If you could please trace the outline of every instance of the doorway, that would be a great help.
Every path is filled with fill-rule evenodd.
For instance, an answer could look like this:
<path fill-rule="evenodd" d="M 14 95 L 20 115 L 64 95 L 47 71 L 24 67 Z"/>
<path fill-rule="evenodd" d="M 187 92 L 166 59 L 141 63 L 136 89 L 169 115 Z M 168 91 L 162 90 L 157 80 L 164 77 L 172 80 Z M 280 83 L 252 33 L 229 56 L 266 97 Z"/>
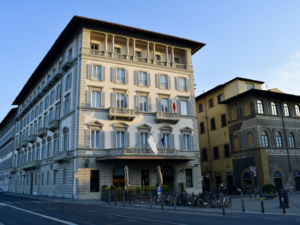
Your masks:
<path fill-rule="evenodd" d="M 296 191 L 300 191 L 300 177 L 295 177 L 295 187 Z"/>
<path fill-rule="evenodd" d="M 229 187 L 233 185 L 233 176 L 231 175 L 229 176 L 227 176 L 227 187 Z"/>
<path fill-rule="evenodd" d="M 282 178 L 274 178 L 274 180 L 275 186 L 277 191 L 283 188 L 282 185 Z"/>
<path fill-rule="evenodd" d="M 216 181 L 216 190 L 218 190 L 219 186 L 222 182 L 222 180 L 221 176 L 217 176 L 215 177 Z"/>
<path fill-rule="evenodd" d="M 170 183 L 174 183 L 174 174 L 173 169 L 169 166 L 165 166 L 167 167 L 163 167 L 161 170 L 163 178 L 163 184 L 165 185 L 169 185 Z"/>
<path fill-rule="evenodd" d="M 31 173 L 30 178 L 30 193 L 32 196 L 33 192 L 33 173 Z"/>
<path fill-rule="evenodd" d="M 124 187 L 125 185 L 125 178 L 124 180 L 125 175 L 124 166 L 117 166 L 113 171 L 113 185 L 115 185 L 117 187 Z"/>
<path fill-rule="evenodd" d="M 141 170 L 141 183 L 142 181 L 141 185 L 142 187 L 147 186 L 149 186 L 149 171 L 148 169 L 145 169 Z"/>

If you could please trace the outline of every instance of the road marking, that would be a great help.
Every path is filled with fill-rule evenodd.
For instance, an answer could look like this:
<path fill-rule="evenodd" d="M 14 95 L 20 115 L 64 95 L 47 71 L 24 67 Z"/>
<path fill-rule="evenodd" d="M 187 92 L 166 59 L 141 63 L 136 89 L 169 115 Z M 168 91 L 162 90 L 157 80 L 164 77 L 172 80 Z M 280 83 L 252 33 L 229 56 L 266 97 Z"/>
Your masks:
<path fill-rule="evenodd" d="M 278 220 L 280 219 L 274 218 L 260 218 L 263 219 L 274 220 Z"/>
<path fill-rule="evenodd" d="M 79 210 L 92 213 L 96 213 L 106 215 L 114 216 L 118 217 L 122 217 L 131 219 L 144 220 L 144 221 L 159 222 L 160 224 L 163 223 L 168 224 L 183 225 L 187 225 L 185 224 L 175 223 L 173 222 L 161 221 L 148 219 L 136 217 L 128 216 L 121 215 L 115 214 L 106 213 L 102 212 L 98 212 L 86 210 L 79 209 L 73 208 L 64 207 L 66 208 L 74 210 Z"/>
<path fill-rule="evenodd" d="M 70 225 L 76 225 L 76 224 L 66 221 L 62 220 L 52 217 L 47 216 L 37 213 L 23 209 L 10 205 L 5 204 L 5 206 L 6 206 L 22 211 L 35 215 L 45 218 L 55 221 L 65 224 Z"/>

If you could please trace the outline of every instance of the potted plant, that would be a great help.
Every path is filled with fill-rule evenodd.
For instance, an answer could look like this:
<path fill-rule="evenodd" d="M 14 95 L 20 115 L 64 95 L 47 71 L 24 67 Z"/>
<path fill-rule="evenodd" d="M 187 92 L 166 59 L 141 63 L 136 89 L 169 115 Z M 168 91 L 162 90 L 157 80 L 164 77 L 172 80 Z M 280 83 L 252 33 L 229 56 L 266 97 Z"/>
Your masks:
<path fill-rule="evenodd" d="M 262 189 L 263 197 L 268 198 L 275 198 L 279 195 L 278 194 L 276 190 L 276 187 L 272 184 L 267 184 L 263 186 Z"/>

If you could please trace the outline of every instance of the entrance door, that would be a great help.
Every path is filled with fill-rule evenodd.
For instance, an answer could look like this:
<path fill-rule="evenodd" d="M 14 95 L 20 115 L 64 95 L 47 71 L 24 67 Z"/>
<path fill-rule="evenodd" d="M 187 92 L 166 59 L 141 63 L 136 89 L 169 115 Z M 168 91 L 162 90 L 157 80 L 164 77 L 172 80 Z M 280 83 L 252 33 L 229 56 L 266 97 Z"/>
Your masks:
<path fill-rule="evenodd" d="M 234 185 L 233 184 L 233 176 L 227 176 L 227 187 Z"/>
<path fill-rule="evenodd" d="M 119 166 L 115 167 L 115 168 L 113 172 L 113 185 L 115 185 L 117 187 L 123 187 L 125 186 L 125 182 L 124 178 L 125 174 L 124 170 L 124 166 Z"/>
<path fill-rule="evenodd" d="M 149 170 L 143 169 L 145 170 L 141 170 L 141 178 L 142 184 L 140 184 L 144 187 L 145 186 L 149 186 Z"/>
<path fill-rule="evenodd" d="M 210 182 L 209 178 L 206 178 L 205 176 L 204 180 L 203 191 L 210 191 Z"/>
<path fill-rule="evenodd" d="M 31 173 L 30 178 L 30 193 L 32 196 L 33 190 L 33 173 Z"/>
<path fill-rule="evenodd" d="M 279 190 L 283 188 L 282 185 L 282 178 L 274 178 L 274 179 L 276 190 Z"/>
<path fill-rule="evenodd" d="M 174 180 L 174 176 L 173 169 L 170 167 L 163 167 L 161 170 L 163 178 L 163 184 L 165 185 L 169 185 L 170 183 L 174 183 L 173 180 Z"/>
<path fill-rule="evenodd" d="M 295 183 L 296 191 L 300 191 L 300 177 L 295 177 Z"/>
<path fill-rule="evenodd" d="M 216 190 L 218 190 L 219 186 L 220 183 L 221 185 L 222 181 L 221 176 L 217 176 L 215 177 L 216 179 L 216 183 L 217 187 L 216 185 Z"/>

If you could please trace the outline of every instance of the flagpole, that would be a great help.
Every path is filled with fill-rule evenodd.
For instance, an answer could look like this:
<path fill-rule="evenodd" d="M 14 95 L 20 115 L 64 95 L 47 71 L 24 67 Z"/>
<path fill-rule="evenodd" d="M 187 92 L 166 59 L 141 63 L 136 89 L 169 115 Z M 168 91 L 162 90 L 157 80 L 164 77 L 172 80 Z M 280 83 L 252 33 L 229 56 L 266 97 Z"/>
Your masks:
<path fill-rule="evenodd" d="M 146 144 L 148 142 L 148 138 L 149 139 L 152 134 L 153 136 L 154 131 L 153 131 L 145 142 L 142 148 L 144 148 Z"/>
<path fill-rule="evenodd" d="M 164 134 L 162 139 L 161 139 L 159 143 L 158 141 L 158 145 L 157 143 L 156 148 L 160 143 L 161 142 L 165 135 L 166 134 Z"/>

